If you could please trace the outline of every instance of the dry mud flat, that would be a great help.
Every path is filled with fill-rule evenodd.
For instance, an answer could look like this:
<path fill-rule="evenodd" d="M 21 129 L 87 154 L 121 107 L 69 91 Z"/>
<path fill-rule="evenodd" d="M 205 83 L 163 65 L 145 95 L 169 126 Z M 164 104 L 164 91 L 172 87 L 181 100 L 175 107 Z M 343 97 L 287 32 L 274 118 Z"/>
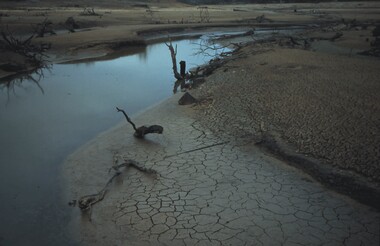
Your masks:
<path fill-rule="evenodd" d="M 146 123 L 158 124 L 164 126 L 164 135 L 149 135 L 143 140 L 132 138 L 133 130 L 125 123 L 101 135 L 69 157 L 65 165 L 65 174 L 70 187 L 69 198 L 76 198 L 99 191 L 113 174 L 109 172 L 115 158 L 136 160 L 142 165 L 155 170 L 158 174 L 146 174 L 133 168 L 126 168 L 112 183 L 104 199 L 93 206 L 91 220 L 86 213 L 80 216 L 79 211 L 73 215 L 71 228 L 82 245 L 247 245 L 291 245 L 295 244 L 308 245 L 330 244 L 335 245 L 379 245 L 379 214 L 372 210 L 351 200 L 332 193 L 282 162 L 264 154 L 254 146 L 238 139 L 222 138 L 214 134 L 197 120 L 199 111 L 187 106 L 176 105 L 180 95 L 176 96 L 145 112 L 134 120 L 137 126 Z"/>
<path fill-rule="evenodd" d="M 261 245 L 324 244 L 379 245 L 379 212 L 328 190 L 307 176 L 290 167 L 286 163 L 265 154 L 254 144 L 271 140 L 283 141 L 289 149 L 327 166 L 332 165 L 367 178 L 368 184 L 376 186 L 378 182 L 378 148 L 379 143 L 378 74 L 379 61 L 368 57 L 350 56 L 281 47 L 276 44 L 245 46 L 234 55 L 237 59 L 233 59 L 206 79 L 206 83 L 191 92 L 201 102 L 192 107 L 182 107 L 177 105 L 180 94 L 145 112 L 136 119 L 137 125 L 148 124 L 158 124 L 164 127 L 163 135 L 149 136 L 144 140 L 134 139 L 129 125 L 119 126 L 100 136 L 69 157 L 65 165 L 65 175 L 70 186 L 69 198 L 75 199 L 101 190 L 112 175 L 108 170 L 112 167 L 115 157 L 119 159 L 132 159 L 147 167 L 155 170 L 158 174 L 146 174 L 131 168 L 124 169 L 111 185 L 104 199 L 93 207 L 91 222 L 86 214 L 73 216 L 72 227 L 84 244 L 97 245 L 127 243 L 132 245 L 243 245 L 247 243 Z M 335 180 L 336 176 L 327 176 L 334 183 L 341 185 L 346 180 Z M 376 207 L 376 197 L 368 197 Z"/>
<path fill-rule="evenodd" d="M 373 58 L 332 54 L 298 49 L 283 48 L 277 45 L 266 44 L 245 47 L 234 56 L 242 57 L 231 62 L 208 78 L 205 84 L 193 93 L 198 98 L 208 98 L 209 103 L 202 107 L 203 113 L 199 120 L 212 129 L 219 135 L 224 134 L 259 142 L 286 159 L 293 162 L 324 183 L 346 194 L 354 195 L 360 200 L 378 208 L 380 169 L 378 163 L 380 156 L 379 148 L 380 142 L 380 113 L 379 104 L 380 98 L 378 93 L 380 89 L 378 68 L 380 64 L 379 60 Z"/>
<path fill-rule="evenodd" d="M 230 63 L 215 72 L 195 94 L 200 99 L 208 99 L 196 108 L 178 108 L 176 96 L 135 119 L 137 124 L 159 124 L 164 126 L 164 134 L 140 140 L 134 139 L 128 126 L 119 126 L 100 136 L 70 156 L 63 167 L 70 189 L 67 200 L 98 192 L 114 173 L 109 172 L 115 157 L 136 160 L 142 165 L 157 170 L 156 175 L 147 175 L 132 168 L 125 169 L 112 183 L 104 199 L 93 207 L 91 222 L 87 216 L 74 213 L 72 223 L 73 233 L 81 244 L 94 245 L 126 244 L 131 245 L 191 245 L 298 244 L 326 244 L 379 245 L 379 213 L 327 190 L 307 177 L 276 159 L 262 153 L 252 143 L 273 135 L 279 136 L 299 152 L 338 166 L 368 176 L 378 183 L 379 110 L 377 60 L 368 60 L 356 57 L 349 58 L 306 51 L 263 46 L 261 51 L 249 46 L 241 50 L 243 58 Z M 103 16 L 77 16 L 83 9 L 70 7 L 54 11 L 36 8 L 29 11 L 8 9 L 2 21 L 15 24 L 19 30 L 26 32 L 30 23 L 37 23 L 47 17 L 58 23 L 73 15 L 84 24 L 85 29 L 74 33 L 64 33 L 39 39 L 53 44 L 52 53 L 57 61 L 75 57 L 85 57 L 111 52 L 114 44 L 139 40 L 138 31 L 166 31 L 173 28 L 183 29 L 199 25 L 195 23 L 179 24 L 186 10 L 154 8 L 154 18 L 143 9 L 98 10 Z M 299 8 L 297 14 L 291 6 L 268 9 L 254 5 L 235 11 L 236 6 L 210 8 L 213 25 L 221 26 L 230 21 L 232 25 L 255 24 L 255 17 L 262 14 L 279 22 L 308 23 L 318 20 L 327 21 L 341 18 L 343 13 L 346 18 L 376 19 L 378 8 L 365 13 L 368 7 L 350 3 L 347 8 L 338 4 L 337 8 L 319 6 L 316 15 L 309 13 L 316 5 Z M 174 24 L 153 24 L 157 19 L 162 23 L 172 19 Z M 198 14 L 199 10 L 192 8 L 192 15 Z M 193 19 L 191 13 L 186 19 Z"/>

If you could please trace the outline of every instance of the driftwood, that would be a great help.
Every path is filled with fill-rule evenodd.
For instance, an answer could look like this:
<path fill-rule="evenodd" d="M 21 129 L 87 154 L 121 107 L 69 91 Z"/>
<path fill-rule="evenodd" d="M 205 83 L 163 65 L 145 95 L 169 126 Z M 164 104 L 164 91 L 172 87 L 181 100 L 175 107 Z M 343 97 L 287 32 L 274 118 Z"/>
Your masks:
<path fill-rule="evenodd" d="M 115 161 L 114 159 L 114 164 L 112 168 L 110 168 L 109 173 L 112 169 L 116 171 L 114 175 L 110 178 L 103 188 L 97 193 L 90 195 L 85 195 L 78 199 L 78 206 L 81 210 L 82 212 L 89 211 L 89 219 L 91 222 L 92 206 L 95 204 L 103 200 L 108 190 L 108 187 L 116 177 L 120 175 L 121 173 L 119 169 L 122 167 L 133 167 L 142 172 L 150 174 L 154 174 L 158 173 L 155 170 L 146 168 L 142 166 L 137 162 L 133 160 L 126 160 L 121 164 L 117 165 L 118 160 L 117 157 Z M 70 206 L 75 206 L 77 202 L 74 200 L 70 202 L 69 203 Z"/>
<path fill-rule="evenodd" d="M 159 125 L 143 126 L 136 128 L 135 124 L 133 123 L 124 110 L 117 107 L 116 106 L 117 111 L 123 113 L 128 123 L 130 123 L 135 131 L 134 136 L 138 138 L 144 138 L 145 135 L 151 133 L 163 134 L 163 127 Z"/>

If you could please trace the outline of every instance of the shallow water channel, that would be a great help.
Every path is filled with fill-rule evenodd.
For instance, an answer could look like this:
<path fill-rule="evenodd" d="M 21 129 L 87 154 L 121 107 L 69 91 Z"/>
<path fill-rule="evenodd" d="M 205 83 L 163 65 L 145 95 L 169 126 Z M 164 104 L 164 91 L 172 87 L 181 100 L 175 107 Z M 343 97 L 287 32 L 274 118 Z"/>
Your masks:
<path fill-rule="evenodd" d="M 69 207 L 63 198 L 60 185 L 60 167 L 65 158 L 77 148 L 101 132 L 124 120 L 123 114 L 116 112 L 115 106 L 123 108 L 132 116 L 138 112 L 170 96 L 173 92 L 174 80 L 169 50 L 164 43 L 148 45 L 141 53 L 106 61 L 97 61 L 74 64 L 54 64 L 50 70 L 44 70 L 44 77 L 39 81 L 39 85 L 30 80 L 14 81 L 10 88 L 4 84 L 0 84 L 0 207 L 1 214 L 0 235 L 0 245 L 67 245 L 72 243 L 65 229 L 69 220 Z M 178 48 L 177 61 L 186 60 L 188 68 L 203 64 L 211 58 L 200 55 L 194 55 L 198 48 L 198 39 L 173 42 Z M 34 78 L 39 77 L 34 73 Z"/>

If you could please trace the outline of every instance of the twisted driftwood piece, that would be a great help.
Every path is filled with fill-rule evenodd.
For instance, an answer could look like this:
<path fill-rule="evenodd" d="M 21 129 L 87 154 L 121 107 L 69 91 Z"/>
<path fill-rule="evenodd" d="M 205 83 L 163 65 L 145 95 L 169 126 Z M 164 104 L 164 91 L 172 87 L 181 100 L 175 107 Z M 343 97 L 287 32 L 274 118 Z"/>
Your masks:
<path fill-rule="evenodd" d="M 135 131 L 134 136 L 138 138 L 144 138 L 145 135 L 151 133 L 155 133 L 162 134 L 163 130 L 163 127 L 159 125 L 143 126 L 136 128 L 135 124 L 133 123 L 124 110 L 117 107 L 116 106 L 117 111 L 123 113 L 128 123 L 130 123 Z"/>
<path fill-rule="evenodd" d="M 116 177 L 120 175 L 121 173 L 119 169 L 122 167 L 126 167 L 130 166 L 133 167 L 142 172 L 150 174 L 154 174 L 158 173 L 155 170 L 141 166 L 139 163 L 133 160 L 126 160 L 121 164 L 117 165 L 118 158 L 117 160 L 117 157 L 114 161 L 114 166 L 109 169 L 109 173 L 112 169 L 116 171 L 115 173 L 108 181 L 105 185 L 104 188 L 97 193 L 89 195 L 83 196 L 78 200 L 78 206 L 81 210 L 82 212 L 87 211 L 89 211 L 89 219 L 91 222 L 92 206 L 95 204 L 103 200 L 108 190 L 108 187 Z M 68 204 L 71 205 L 75 206 L 76 201 L 74 199 L 73 201 Z"/>

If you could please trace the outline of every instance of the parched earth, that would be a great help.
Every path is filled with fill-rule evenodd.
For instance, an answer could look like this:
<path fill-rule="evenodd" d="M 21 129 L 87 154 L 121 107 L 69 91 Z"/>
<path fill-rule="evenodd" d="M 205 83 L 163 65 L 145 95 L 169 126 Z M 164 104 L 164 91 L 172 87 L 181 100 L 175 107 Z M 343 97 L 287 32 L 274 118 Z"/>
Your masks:
<path fill-rule="evenodd" d="M 378 92 L 380 88 L 378 68 L 380 64 L 378 59 L 354 56 L 337 55 L 298 49 L 281 48 L 277 45 L 252 45 L 245 48 L 235 55 L 242 58 L 231 62 L 211 76 L 207 80 L 194 94 L 198 98 L 211 100 L 207 107 L 203 107 L 205 124 L 220 134 L 228 133 L 235 136 L 246 137 L 251 137 L 258 141 L 265 135 L 276 135 L 290 145 L 294 147 L 296 152 L 320 160 L 327 165 L 335 166 L 343 170 L 353 171 L 376 183 L 380 181 L 379 151 L 380 141 L 380 96 Z"/>
<path fill-rule="evenodd" d="M 88 215 L 73 216 L 72 227 L 81 245 L 293 245 L 379 245 L 380 216 L 378 212 L 328 190 L 301 173 L 278 160 L 264 154 L 253 145 L 240 139 L 218 137 L 200 123 L 196 118 L 200 111 L 190 107 L 177 105 L 178 95 L 147 111 L 135 120 L 136 125 L 149 124 L 161 124 L 164 128 L 164 135 L 148 135 L 145 140 L 134 139 L 129 125 L 123 124 L 100 136 L 69 157 L 64 166 L 67 181 L 70 186 L 68 198 L 77 199 L 81 196 L 94 193 L 102 189 L 106 182 L 114 174 L 108 172 L 115 158 L 133 159 L 146 167 L 156 170 L 157 174 L 145 174 L 133 168 L 125 169 L 109 187 L 109 191 L 101 202 L 94 205 L 90 222 Z"/>

